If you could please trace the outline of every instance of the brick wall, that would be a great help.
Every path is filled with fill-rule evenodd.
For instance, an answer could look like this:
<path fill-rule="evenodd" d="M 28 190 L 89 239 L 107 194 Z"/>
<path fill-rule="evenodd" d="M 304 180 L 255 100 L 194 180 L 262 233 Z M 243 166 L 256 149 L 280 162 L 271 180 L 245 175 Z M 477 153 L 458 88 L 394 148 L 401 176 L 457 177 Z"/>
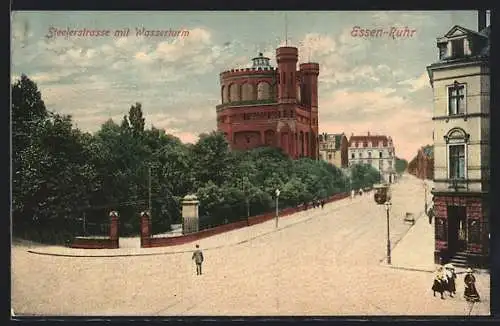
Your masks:
<path fill-rule="evenodd" d="M 275 211 L 250 217 L 247 224 L 247 220 L 227 224 L 187 235 L 175 237 L 166 237 L 150 238 L 144 241 L 142 247 L 147 248 L 153 247 L 172 246 L 194 242 L 207 237 L 249 226 L 255 225 L 275 218 Z M 289 208 L 286 208 L 279 211 L 279 216 L 280 218 L 288 216 L 303 210 L 303 207 L 293 207 Z M 326 200 L 325 203 L 329 203 L 349 197 L 349 193 L 341 193 L 333 196 Z"/>

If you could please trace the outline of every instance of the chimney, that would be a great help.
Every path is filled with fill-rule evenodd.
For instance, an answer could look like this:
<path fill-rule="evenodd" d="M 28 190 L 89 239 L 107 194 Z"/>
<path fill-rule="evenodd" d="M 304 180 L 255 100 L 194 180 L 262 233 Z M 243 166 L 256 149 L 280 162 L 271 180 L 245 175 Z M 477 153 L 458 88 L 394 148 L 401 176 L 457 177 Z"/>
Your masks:
<path fill-rule="evenodd" d="M 367 135 L 370 136 L 370 132 L 368 131 Z"/>
<path fill-rule="evenodd" d="M 486 28 L 486 18 L 487 14 L 486 10 L 478 10 L 478 32 L 480 32 L 484 29 Z"/>

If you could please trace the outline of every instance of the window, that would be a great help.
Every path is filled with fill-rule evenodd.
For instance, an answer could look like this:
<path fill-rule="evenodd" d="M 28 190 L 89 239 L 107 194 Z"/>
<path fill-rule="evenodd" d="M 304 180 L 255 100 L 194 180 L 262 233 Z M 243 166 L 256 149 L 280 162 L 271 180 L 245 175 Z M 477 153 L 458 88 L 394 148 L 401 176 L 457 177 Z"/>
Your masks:
<path fill-rule="evenodd" d="M 453 40 L 451 41 L 453 57 L 457 58 L 458 57 L 463 57 L 464 55 L 464 39 L 459 39 L 457 40 Z"/>
<path fill-rule="evenodd" d="M 449 145 L 449 179 L 465 179 L 465 145 L 463 144 L 461 145 Z"/>
<path fill-rule="evenodd" d="M 360 157 L 358 158 L 362 158 L 362 153 L 360 152 L 358 156 Z"/>
<path fill-rule="evenodd" d="M 372 154 L 369 150 L 368 154 L 368 158 L 371 158 L 372 156 Z"/>
<path fill-rule="evenodd" d="M 357 146 L 359 145 L 356 141 L 355 146 L 355 147 L 359 147 Z"/>
<path fill-rule="evenodd" d="M 447 53 L 447 49 L 446 45 L 441 45 L 439 48 L 439 59 L 444 59 L 446 57 Z"/>
<path fill-rule="evenodd" d="M 465 84 L 458 84 L 456 81 L 453 86 L 448 87 L 448 97 L 449 115 L 456 115 L 465 114 Z"/>
<path fill-rule="evenodd" d="M 353 159 L 355 158 L 355 154 L 353 152 L 351 155 L 352 160 Z"/>
<path fill-rule="evenodd" d="M 383 156 L 383 154 L 381 150 L 379 153 L 379 158 L 382 158 Z"/>
<path fill-rule="evenodd" d="M 332 154 L 329 154 L 328 157 L 330 161 L 332 158 Z"/>

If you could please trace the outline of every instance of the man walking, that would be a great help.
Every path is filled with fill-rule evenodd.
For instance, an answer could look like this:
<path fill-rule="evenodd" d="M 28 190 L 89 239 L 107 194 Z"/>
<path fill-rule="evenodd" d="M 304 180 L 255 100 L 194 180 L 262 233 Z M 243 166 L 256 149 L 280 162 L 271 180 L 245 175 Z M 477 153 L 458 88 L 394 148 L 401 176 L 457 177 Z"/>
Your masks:
<path fill-rule="evenodd" d="M 203 254 L 201 250 L 200 251 L 199 246 L 200 245 L 196 244 L 196 249 L 193 253 L 192 258 L 192 260 L 194 260 L 196 264 L 196 269 L 197 275 L 202 275 L 202 264 L 204 260 Z"/>

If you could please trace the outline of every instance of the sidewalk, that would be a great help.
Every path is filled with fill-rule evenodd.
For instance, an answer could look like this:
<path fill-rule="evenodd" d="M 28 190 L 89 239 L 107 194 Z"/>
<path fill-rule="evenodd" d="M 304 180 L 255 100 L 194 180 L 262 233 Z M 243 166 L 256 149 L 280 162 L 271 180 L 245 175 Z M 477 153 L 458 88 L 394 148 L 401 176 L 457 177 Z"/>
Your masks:
<path fill-rule="evenodd" d="M 414 227 L 413 225 L 407 233 L 391 251 L 392 268 L 423 271 L 428 272 L 433 272 L 437 269 L 433 259 L 434 257 L 434 228 L 433 224 L 429 224 L 427 216 L 422 214 L 417 217 Z M 382 264 L 386 264 L 385 259 Z"/>
<path fill-rule="evenodd" d="M 313 208 L 290 215 L 279 218 L 278 228 L 276 228 L 274 219 L 255 225 L 219 234 L 197 241 L 203 250 L 211 250 L 238 245 L 273 233 L 289 227 L 306 222 L 320 215 L 325 214 L 325 211 L 334 211 L 353 203 L 348 197 L 325 205 L 324 209 L 318 208 Z M 142 248 L 129 244 L 133 242 L 140 242 L 139 238 L 120 238 L 120 248 L 116 249 L 79 249 L 60 246 L 50 246 L 36 244 L 30 245 L 19 245 L 19 247 L 26 247 L 27 251 L 34 254 L 67 257 L 120 257 L 143 256 L 178 254 L 192 252 L 195 243 L 190 243 L 174 246 L 150 248 Z"/>

